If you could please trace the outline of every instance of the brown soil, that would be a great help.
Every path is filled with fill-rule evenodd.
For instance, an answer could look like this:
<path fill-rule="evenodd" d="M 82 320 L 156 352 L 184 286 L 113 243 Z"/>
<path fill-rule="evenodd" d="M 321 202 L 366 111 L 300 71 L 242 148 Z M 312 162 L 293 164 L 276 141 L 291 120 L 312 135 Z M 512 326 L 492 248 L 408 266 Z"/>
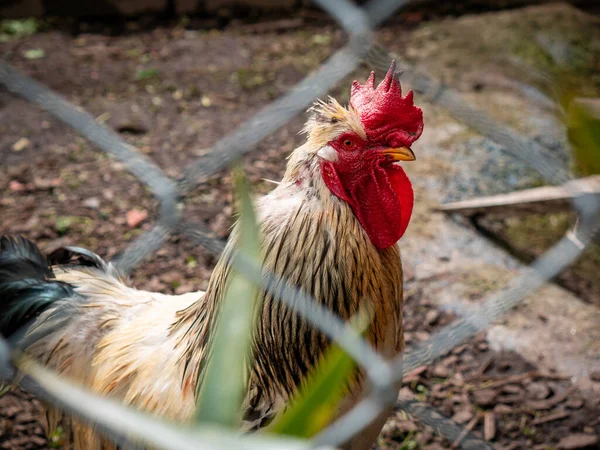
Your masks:
<path fill-rule="evenodd" d="M 52 30 L 2 44 L 2 52 L 9 62 L 87 110 L 123 130 L 122 136 L 175 177 L 217 140 L 298 81 L 343 42 L 343 33 L 327 28 L 304 27 L 287 31 L 247 34 L 235 30 L 191 32 L 175 25 L 123 36 L 84 34 L 72 37 Z M 155 218 L 156 200 L 119 163 L 94 149 L 76 133 L 27 102 L 0 89 L 0 182 L 1 232 L 22 233 L 48 251 L 66 243 L 86 247 L 110 260 L 134 238 L 149 227 Z M 552 374 L 540 374 L 516 354 L 491 352 L 482 336 L 453 351 L 435 364 L 410 375 L 405 392 L 439 408 L 444 414 L 470 426 L 480 436 L 487 422 L 488 437 L 502 449 L 584 448 L 564 446 L 560 439 L 576 434 L 600 436 L 599 400 L 585 397 L 566 380 Z M 175 237 L 131 275 L 133 284 L 139 288 L 178 293 L 205 288 L 216 258 L 183 238 Z M 17 389 L 0 396 L 0 448 L 17 450 L 59 448 L 60 434 L 47 441 L 39 422 L 39 402 Z M 272 189 L 263 179 L 280 179 L 289 152 L 303 140 L 297 134 L 304 120 L 300 117 L 264 141 L 244 162 L 257 194 Z M 222 172 L 194 191 L 185 202 L 188 217 L 209 226 L 220 237 L 227 238 L 231 221 L 231 190 L 228 172 Z M 381 449 L 436 449 L 450 446 L 427 428 L 398 412 L 379 439 Z M 406 303 L 406 338 L 409 346 L 426 339 L 434 329 L 449 322 L 450 317 L 435 310 L 418 292 L 412 292 Z M 149 215 L 139 223 L 131 220 L 133 209 Z M 28 49 L 44 51 L 41 59 L 27 59 Z M 586 437 L 570 436 L 575 441 Z M 489 431 L 493 421 L 496 432 Z"/>

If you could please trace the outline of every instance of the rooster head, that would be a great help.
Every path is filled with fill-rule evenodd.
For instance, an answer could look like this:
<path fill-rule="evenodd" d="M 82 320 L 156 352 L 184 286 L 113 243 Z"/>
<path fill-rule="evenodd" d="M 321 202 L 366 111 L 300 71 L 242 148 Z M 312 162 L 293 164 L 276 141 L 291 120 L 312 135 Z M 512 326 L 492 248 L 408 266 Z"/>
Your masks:
<path fill-rule="evenodd" d="M 354 80 L 351 91 L 350 103 L 347 108 L 330 98 L 328 102 L 319 101 L 309 110 L 310 116 L 304 130 L 308 135 L 308 147 L 314 151 L 320 165 L 320 175 L 331 193 L 349 204 L 373 244 L 378 248 L 383 249 L 395 244 L 405 232 L 411 217 L 414 197 L 410 181 L 398 162 L 415 160 L 415 156 L 410 147 L 421 135 L 423 128 L 422 110 L 414 105 L 412 90 L 403 98 L 400 83 L 396 74 L 396 65 L 393 61 L 390 70 L 375 89 L 375 75 L 373 71 L 364 86 Z"/>

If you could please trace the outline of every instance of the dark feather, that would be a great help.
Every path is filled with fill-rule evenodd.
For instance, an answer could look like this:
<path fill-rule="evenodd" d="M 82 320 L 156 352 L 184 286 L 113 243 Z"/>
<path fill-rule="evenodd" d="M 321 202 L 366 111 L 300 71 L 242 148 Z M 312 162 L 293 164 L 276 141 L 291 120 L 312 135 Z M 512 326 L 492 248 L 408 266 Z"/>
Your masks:
<path fill-rule="evenodd" d="M 27 324 L 56 301 L 62 299 L 76 296 L 74 288 L 68 284 L 57 281 L 46 259 L 35 244 L 23 237 L 3 236 L 0 240 L 0 334 L 7 337 L 13 334 L 22 326 Z"/>
<path fill-rule="evenodd" d="M 93 267 L 106 271 L 107 271 L 107 264 L 96 254 L 86 249 L 73 246 L 68 246 L 57 249 L 48 256 L 48 260 L 51 265 L 75 265 Z"/>
<path fill-rule="evenodd" d="M 2 236 L 0 239 L 0 284 L 20 280 L 27 278 L 42 280 L 54 277 L 49 267 L 46 259 L 35 244 L 28 240 L 20 236 Z"/>

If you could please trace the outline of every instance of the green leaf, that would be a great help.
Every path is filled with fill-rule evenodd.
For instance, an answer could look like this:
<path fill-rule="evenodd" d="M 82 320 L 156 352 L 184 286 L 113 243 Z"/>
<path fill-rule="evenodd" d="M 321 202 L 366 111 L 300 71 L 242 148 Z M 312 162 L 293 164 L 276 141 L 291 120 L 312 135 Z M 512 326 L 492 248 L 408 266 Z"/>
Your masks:
<path fill-rule="evenodd" d="M 16 37 L 30 36 L 40 31 L 43 27 L 42 23 L 33 18 L 27 18 L 29 19 L 11 20 L 5 20 L 0 23 L 0 32 Z"/>
<path fill-rule="evenodd" d="M 55 220 L 55 229 L 60 235 L 64 235 L 70 228 L 73 223 L 73 218 L 69 216 L 58 216 Z"/>
<path fill-rule="evenodd" d="M 186 266 L 191 269 L 192 269 L 196 268 L 198 264 L 196 259 L 192 256 L 188 256 L 186 259 Z"/>
<path fill-rule="evenodd" d="M 197 416 L 199 422 L 210 422 L 228 426 L 240 426 L 242 410 L 241 406 L 246 394 L 247 384 L 247 366 L 250 358 L 252 328 L 255 324 L 255 305 L 257 294 L 257 287 L 246 277 L 231 269 L 232 273 L 229 277 L 224 298 L 221 305 L 213 343 L 210 350 L 211 354 L 205 376 L 200 387 Z M 236 172 L 234 177 L 240 205 L 240 217 L 237 229 L 238 237 L 238 249 L 257 264 L 261 263 L 260 252 L 259 231 L 246 183 L 241 173 Z"/>
<path fill-rule="evenodd" d="M 158 77 L 159 73 L 157 69 L 153 68 L 147 68 L 149 69 L 145 69 L 138 71 L 135 75 L 135 80 L 138 81 L 142 81 L 152 79 Z"/>
<path fill-rule="evenodd" d="M 352 358 L 338 346 L 334 344 L 330 347 L 314 370 L 309 376 L 306 384 L 291 402 L 291 406 L 265 430 L 268 432 L 305 438 L 309 438 L 314 436 L 328 425 L 337 413 L 339 404 L 343 399 L 347 391 L 347 384 L 351 376 L 355 374 L 356 364 Z M 359 313 L 353 322 L 355 329 L 365 331 L 368 323 L 368 318 L 366 314 Z"/>
<path fill-rule="evenodd" d="M 36 48 L 34 49 L 30 49 L 23 52 L 23 56 L 27 59 L 33 60 L 34 59 L 39 59 L 43 58 L 45 55 L 44 49 Z"/>

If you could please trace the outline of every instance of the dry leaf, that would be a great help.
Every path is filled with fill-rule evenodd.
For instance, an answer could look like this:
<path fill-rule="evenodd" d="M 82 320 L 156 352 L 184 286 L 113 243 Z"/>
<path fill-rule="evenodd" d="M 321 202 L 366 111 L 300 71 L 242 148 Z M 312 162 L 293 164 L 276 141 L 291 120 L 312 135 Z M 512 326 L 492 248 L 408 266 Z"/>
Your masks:
<path fill-rule="evenodd" d="M 18 152 L 22 151 L 26 148 L 31 146 L 32 142 L 27 138 L 23 137 L 13 144 L 12 149 L 13 151 Z"/>
<path fill-rule="evenodd" d="M 141 223 L 148 217 L 148 212 L 145 210 L 134 209 L 127 212 L 126 217 L 127 221 L 127 225 L 131 228 L 135 228 Z"/>

